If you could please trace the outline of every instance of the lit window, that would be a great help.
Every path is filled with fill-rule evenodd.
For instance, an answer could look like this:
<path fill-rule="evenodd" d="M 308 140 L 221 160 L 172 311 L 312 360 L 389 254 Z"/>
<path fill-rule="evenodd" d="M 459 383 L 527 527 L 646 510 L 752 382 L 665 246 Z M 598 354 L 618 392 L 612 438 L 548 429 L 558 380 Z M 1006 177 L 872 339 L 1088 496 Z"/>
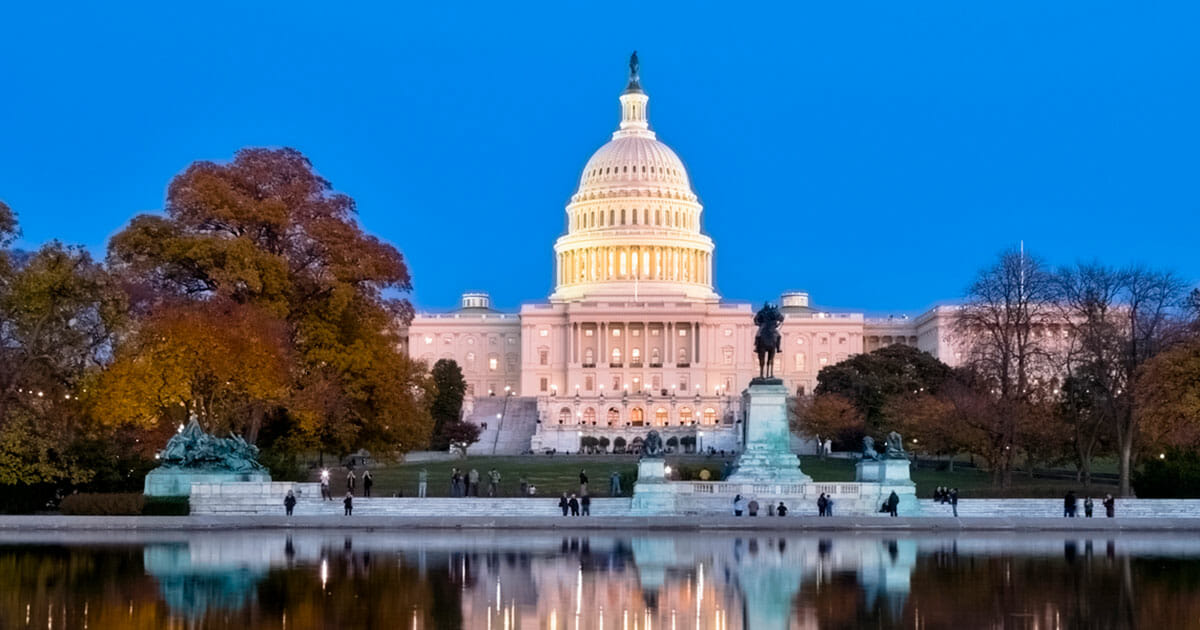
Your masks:
<path fill-rule="evenodd" d="M 635 337 L 639 337 L 640 335 L 640 330 L 636 329 L 632 329 L 634 330 L 631 330 L 631 336 Z"/>
<path fill-rule="evenodd" d="M 727 346 L 722 348 L 722 355 L 723 363 L 727 365 L 732 365 L 734 360 L 734 348 Z"/>
<path fill-rule="evenodd" d="M 615 329 L 612 329 L 612 336 L 617 337 L 621 336 L 621 329 L 617 328 L 613 328 Z"/>
<path fill-rule="evenodd" d="M 558 417 L 559 424 L 572 424 L 572 414 L 571 409 L 567 407 L 564 407 L 560 409 Z"/>
<path fill-rule="evenodd" d="M 655 424 L 658 426 L 666 426 L 668 419 L 668 414 L 667 410 L 663 407 L 658 407 L 655 412 Z"/>
<path fill-rule="evenodd" d="M 489 357 L 489 371 L 496 371 L 498 368 L 498 357 Z"/>
<path fill-rule="evenodd" d="M 805 368 L 805 353 L 796 353 L 794 356 L 794 364 L 795 370 L 799 371 L 803 371 Z"/>
<path fill-rule="evenodd" d="M 586 329 L 584 332 L 585 336 L 589 337 L 593 336 L 594 331 L 591 329 Z"/>
<path fill-rule="evenodd" d="M 633 348 L 630 353 L 631 361 L 635 362 L 639 362 L 641 358 L 640 348 Z"/>
<path fill-rule="evenodd" d="M 476 340 L 472 337 L 468 337 L 465 342 L 469 345 L 474 345 L 475 341 Z"/>
<path fill-rule="evenodd" d="M 724 334 L 726 337 L 730 337 L 734 334 L 732 328 L 725 328 L 724 330 Z"/>
<path fill-rule="evenodd" d="M 612 363 L 618 364 L 621 363 L 621 358 L 622 356 L 620 348 L 613 348 L 611 354 L 612 359 Z"/>
<path fill-rule="evenodd" d="M 651 336 L 659 336 L 660 332 L 660 329 L 654 328 L 656 329 L 651 329 L 650 332 Z"/>
<path fill-rule="evenodd" d="M 716 423 L 716 410 L 710 407 L 704 409 L 703 414 L 703 423 L 706 424 L 711 425 Z"/>
<path fill-rule="evenodd" d="M 619 423 L 620 419 L 619 411 L 615 408 L 610 408 L 607 412 L 607 422 L 609 426 L 615 426 Z"/>
<path fill-rule="evenodd" d="M 687 336 L 687 329 L 685 328 L 681 328 L 679 329 L 678 330 L 678 335 L 681 337 Z"/>
<path fill-rule="evenodd" d="M 583 413 L 583 420 L 585 424 L 591 424 L 595 422 L 596 418 L 596 413 L 594 409 L 589 407 Z"/>
<path fill-rule="evenodd" d="M 798 337 L 796 340 L 797 345 L 802 345 L 805 343 L 803 337 Z"/>
<path fill-rule="evenodd" d="M 823 355 L 819 358 L 819 365 L 824 366 L 828 364 L 828 357 Z"/>
<path fill-rule="evenodd" d="M 547 329 L 541 329 L 538 334 L 542 337 L 547 337 L 549 334 L 549 330 Z"/>
<path fill-rule="evenodd" d="M 426 345 L 429 345 L 433 343 L 433 337 L 427 335 L 424 339 Z"/>
<path fill-rule="evenodd" d="M 681 424 L 691 423 L 692 417 L 692 408 L 684 406 L 680 409 L 679 414 L 679 419 Z"/>

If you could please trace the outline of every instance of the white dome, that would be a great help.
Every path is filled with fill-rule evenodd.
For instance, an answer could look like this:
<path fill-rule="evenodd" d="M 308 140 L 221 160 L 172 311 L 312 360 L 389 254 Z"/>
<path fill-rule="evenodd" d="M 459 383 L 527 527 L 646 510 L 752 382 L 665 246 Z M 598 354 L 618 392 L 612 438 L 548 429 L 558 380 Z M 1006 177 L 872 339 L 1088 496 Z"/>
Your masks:
<path fill-rule="evenodd" d="M 587 163 L 580 180 L 579 193 L 597 192 L 605 190 L 646 187 L 662 188 L 684 193 L 689 199 L 693 196 L 685 167 L 673 150 L 655 138 L 651 132 L 644 131 L 635 135 L 623 135 L 616 137 L 596 151 Z"/>

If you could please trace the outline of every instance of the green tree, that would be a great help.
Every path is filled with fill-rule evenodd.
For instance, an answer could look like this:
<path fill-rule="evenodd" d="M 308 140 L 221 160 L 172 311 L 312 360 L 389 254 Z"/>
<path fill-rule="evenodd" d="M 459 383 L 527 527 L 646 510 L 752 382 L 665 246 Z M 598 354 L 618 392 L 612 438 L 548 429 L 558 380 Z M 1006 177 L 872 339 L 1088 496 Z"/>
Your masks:
<path fill-rule="evenodd" d="M 430 412 L 433 422 L 433 449 L 442 450 L 446 447 L 446 439 L 443 433 L 446 425 L 462 421 L 462 406 L 467 388 L 460 366 L 453 359 L 439 359 L 432 367 L 431 374 L 434 390 L 430 400 Z"/>
<path fill-rule="evenodd" d="M 820 370 L 815 395 L 836 394 L 850 401 L 862 416 L 867 434 L 880 434 L 891 431 L 898 419 L 887 417 L 886 404 L 891 396 L 924 393 L 936 393 L 952 372 L 951 368 L 928 353 L 906 345 L 889 345 L 869 353 L 858 355 Z"/>

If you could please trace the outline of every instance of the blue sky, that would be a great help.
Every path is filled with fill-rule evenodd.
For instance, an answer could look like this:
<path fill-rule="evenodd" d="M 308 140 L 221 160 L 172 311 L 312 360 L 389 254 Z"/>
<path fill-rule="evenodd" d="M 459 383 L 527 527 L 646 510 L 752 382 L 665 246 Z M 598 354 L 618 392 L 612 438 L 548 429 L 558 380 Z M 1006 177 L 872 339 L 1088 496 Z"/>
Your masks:
<path fill-rule="evenodd" d="M 564 229 L 563 208 L 587 159 L 615 128 L 629 52 L 639 50 L 653 129 L 682 157 L 704 206 L 704 230 L 715 239 L 717 289 L 728 299 L 760 301 L 788 289 L 809 290 L 818 304 L 883 312 L 910 311 L 959 296 L 976 271 L 1019 240 L 1055 264 L 1090 259 L 1173 268 L 1190 281 L 1200 280 L 1198 180 L 1200 172 L 1200 4 L 1114 2 L 669 4 L 557 2 L 269 3 L 6 3 L 0 10 L 0 196 L 20 214 L 26 248 L 55 237 L 102 252 L 107 239 L 137 213 L 161 209 L 167 182 L 195 159 L 223 160 L 243 146 L 292 146 L 304 152 L 335 187 L 357 199 L 363 226 L 400 247 L 411 265 L 418 307 L 452 307 L 463 290 L 485 289 L 505 308 L 548 296 L 553 276 L 552 242 Z"/>

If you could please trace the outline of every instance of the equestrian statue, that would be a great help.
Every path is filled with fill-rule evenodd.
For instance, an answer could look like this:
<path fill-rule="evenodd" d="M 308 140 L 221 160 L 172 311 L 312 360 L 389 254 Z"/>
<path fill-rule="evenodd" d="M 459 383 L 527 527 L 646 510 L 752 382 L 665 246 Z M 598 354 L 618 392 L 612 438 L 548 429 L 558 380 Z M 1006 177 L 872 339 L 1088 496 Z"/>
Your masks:
<path fill-rule="evenodd" d="M 753 320 L 758 329 L 754 342 L 755 351 L 757 355 L 760 371 L 758 379 L 765 380 L 774 379 L 773 371 L 775 355 L 782 351 L 781 346 L 782 336 L 778 329 L 785 318 L 777 307 L 765 302 L 763 307 L 757 312 Z"/>

